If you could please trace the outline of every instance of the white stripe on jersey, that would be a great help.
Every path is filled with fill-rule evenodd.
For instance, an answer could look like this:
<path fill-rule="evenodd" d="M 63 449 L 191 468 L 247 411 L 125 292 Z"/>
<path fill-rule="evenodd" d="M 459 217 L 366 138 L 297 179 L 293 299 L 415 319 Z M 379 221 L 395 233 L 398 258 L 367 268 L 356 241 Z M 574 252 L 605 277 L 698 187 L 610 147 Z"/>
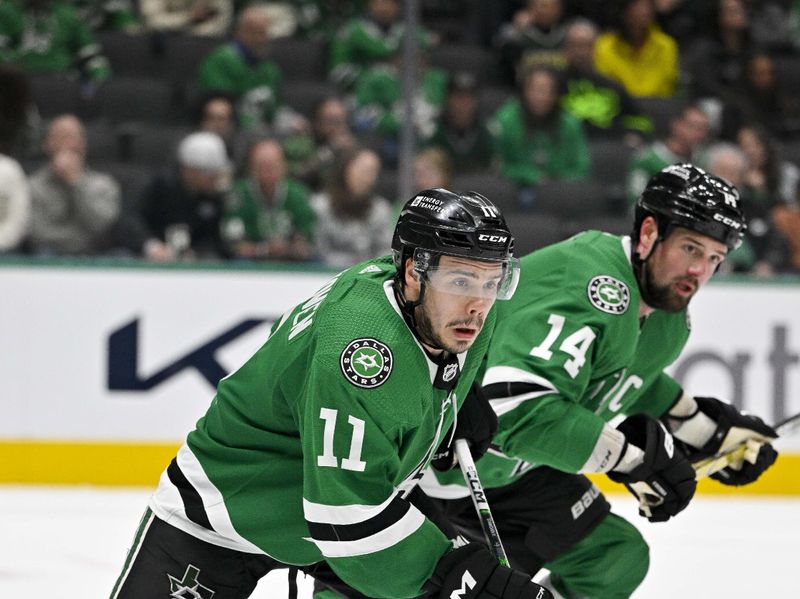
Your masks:
<path fill-rule="evenodd" d="M 149 504 L 154 513 L 161 519 L 173 526 L 195 537 L 215 545 L 247 553 L 266 554 L 263 550 L 240 535 L 234 528 L 224 503 L 222 495 L 205 474 L 199 462 L 185 443 L 177 453 L 177 463 L 184 475 L 200 495 L 210 523 L 215 530 L 211 531 L 191 521 L 186 514 L 183 502 L 177 488 L 169 479 L 166 470 L 162 473 L 157 491 L 151 496 Z"/>
<path fill-rule="evenodd" d="M 402 518 L 390 526 L 370 536 L 350 541 L 320 541 L 310 538 L 305 539 L 314 543 L 325 557 L 333 558 L 358 556 L 377 552 L 392 547 L 417 531 L 426 520 L 425 516 L 412 505 Z"/>
<path fill-rule="evenodd" d="M 394 493 L 380 505 L 369 505 L 355 504 L 338 506 L 316 503 L 303 499 L 303 510 L 306 521 L 338 525 L 348 525 L 363 522 L 377 516 L 386 509 L 391 502 L 396 498 L 398 494 Z"/>
<path fill-rule="evenodd" d="M 426 471 L 419 484 L 426 495 L 440 499 L 457 499 L 469 497 L 469 491 L 464 484 L 444 484 L 440 482 L 429 467 Z"/>
<path fill-rule="evenodd" d="M 550 394 L 557 393 L 557 389 L 546 379 L 521 369 L 507 366 L 495 366 L 487 370 L 482 383 L 484 386 L 495 383 L 521 382 L 534 384 L 544 387 L 544 389 L 525 393 L 513 396 L 490 399 L 491 406 L 498 417 L 513 410 L 527 400 L 538 398 Z"/>
<path fill-rule="evenodd" d="M 539 385 L 548 389 L 552 392 L 557 392 L 557 390 L 551 382 L 544 378 L 525 370 L 519 368 L 508 366 L 493 366 L 486 371 L 482 382 L 482 386 L 497 383 L 516 382 L 531 383 Z"/>

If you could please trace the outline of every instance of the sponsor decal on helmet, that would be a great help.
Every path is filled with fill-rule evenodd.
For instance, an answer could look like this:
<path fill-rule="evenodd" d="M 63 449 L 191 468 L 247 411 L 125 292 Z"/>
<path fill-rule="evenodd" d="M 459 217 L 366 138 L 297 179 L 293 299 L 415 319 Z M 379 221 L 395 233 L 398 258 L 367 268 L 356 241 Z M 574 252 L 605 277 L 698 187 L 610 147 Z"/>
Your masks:
<path fill-rule="evenodd" d="M 429 196 L 419 195 L 413 199 L 410 205 L 412 207 L 419 207 L 435 212 L 442 212 L 443 210 L 444 202 L 438 198 L 434 198 Z"/>
<path fill-rule="evenodd" d="M 354 385 L 363 388 L 374 388 L 380 386 L 388 379 L 393 367 L 393 358 L 392 353 L 388 346 L 375 339 L 369 338 L 352 340 L 343 350 L 340 357 L 340 363 L 341 369 L 346 378 Z"/>
<path fill-rule="evenodd" d="M 684 167 L 680 165 L 671 165 L 665 168 L 661 172 L 673 174 L 680 177 L 685 180 L 688 181 L 690 177 L 690 172 Z M 698 168 L 699 172 L 703 172 L 702 170 Z"/>
<path fill-rule="evenodd" d="M 713 220 L 720 222 L 725 225 L 734 229 L 739 230 L 743 228 L 743 224 L 737 221 L 719 213 L 715 213 L 713 216 Z"/>
<path fill-rule="evenodd" d="M 630 303 L 630 292 L 628 286 L 623 282 L 613 277 L 606 275 L 592 277 L 587 288 L 587 294 L 590 301 L 595 307 L 604 312 L 611 314 L 622 314 L 626 312 Z"/>
<path fill-rule="evenodd" d="M 500 243 L 502 244 L 507 242 L 509 236 L 497 235 L 483 234 L 479 234 L 478 237 L 479 241 L 486 241 L 496 243 Z"/>

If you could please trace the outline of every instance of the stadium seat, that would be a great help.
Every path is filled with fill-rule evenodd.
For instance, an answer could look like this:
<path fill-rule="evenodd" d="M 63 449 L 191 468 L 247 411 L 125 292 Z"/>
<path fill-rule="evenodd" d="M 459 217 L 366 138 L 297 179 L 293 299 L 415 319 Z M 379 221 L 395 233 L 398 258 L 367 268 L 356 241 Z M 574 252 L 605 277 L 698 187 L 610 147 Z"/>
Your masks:
<path fill-rule="evenodd" d="M 113 123 L 145 122 L 154 123 L 162 123 L 167 122 L 171 119 L 172 93 L 172 88 L 169 83 L 161 79 L 134 77 L 114 77 L 98 89 L 95 99 L 97 113 L 109 119 Z"/>
<path fill-rule="evenodd" d="M 76 114 L 82 111 L 82 103 L 79 81 L 61 74 L 38 74 L 30 77 L 30 83 L 32 98 L 42 118 L 51 118 L 58 115 L 68 113 Z"/>
<path fill-rule="evenodd" d="M 568 236 L 564 229 L 561 219 L 553 215 L 534 213 L 516 213 L 505 215 L 511 231 L 515 238 L 515 255 L 520 258 L 532 251 L 562 240 Z"/>
<path fill-rule="evenodd" d="M 308 118 L 312 117 L 313 110 L 315 106 L 322 98 L 333 95 L 337 95 L 338 90 L 336 86 L 326 80 L 285 80 L 282 86 L 281 95 L 281 102 Z"/>
<path fill-rule="evenodd" d="M 97 42 L 101 45 L 103 54 L 110 61 L 113 77 L 124 76 L 157 77 L 161 75 L 165 64 L 165 52 L 164 37 L 159 35 L 131 35 L 117 31 L 103 31 L 96 34 Z"/>
<path fill-rule="evenodd" d="M 606 195 L 612 204 L 609 208 L 613 211 L 618 213 L 626 208 L 627 203 L 625 187 L 629 164 L 633 154 L 634 150 L 619 139 L 597 139 L 589 141 L 592 167 L 592 178 L 604 186 Z"/>
<path fill-rule="evenodd" d="M 657 138 L 663 138 L 668 135 L 670 123 L 673 118 L 679 115 L 686 103 L 682 98 L 675 98 L 645 97 L 647 98 L 636 98 L 636 103 L 642 113 L 644 113 L 652 119 L 654 128 L 654 136 Z"/>
<path fill-rule="evenodd" d="M 398 199 L 398 183 L 399 175 L 396 169 L 383 168 L 378 178 L 375 189 L 376 193 L 390 202 L 394 204 Z"/>
<path fill-rule="evenodd" d="M 475 172 L 473 173 L 458 173 L 453 177 L 452 188 L 458 191 L 475 191 L 484 195 L 500 208 L 504 213 L 511 213 L 519 210 L 518 196 L 516 184 L 499 174 L 492 172 Z"/>
<path fill-rule="evenodd" d="M 800 93 L 800 56 L 791 54 L 789 55 L 774 56 L 775 72 L 779 89 L 790 96 L 796 98 Z"/>
<path fill-rule="evenodd" d="M 106 162 L 119 159 L 120 151 L 116 134 L 113 127 L 104 119 L 96 119 L 85 123 L 86 136 L 87 142 L 87 161 L 90 167 L 94 168 L 95 161 Z"/>
<path fill-rule="evenodd" d="M 320 80 L 326 78 L 328 54 L 327 44 L 322 40 L 301 39 L 284 37 L 273 40 L 269 47 L 269 57 L 279 66 L 284 81 L 305 80 Z"/>
<path fill-rule="evenodd" d="M 197 71 L 200 65 L 209 53 L 227 41 L 223 39 L 210 37 L 183 35 L 171 35 L 166 38 L 165 48 L 166 52 L 165 76 L 177 88 L 182 88 L 186 83 L 197 79 Z"/>
<path fill-rule="evenodd" d="M 121 158 L 132 163 L 162 167 L 174 164 L 175 160 L 175 153 L 178 145 L 185 136 L 191 133 L 191 129 L 178 125 L 170 125 L 168 126 L 144 126 L 137 130 L 130 132 L 130 137 L 127 141 L 123 136 L 120 140 L 122 144 L 122 153 Z M 128 132 L 123 129 L 123 134 Z"/>
<path fill-rule="evenodd" d="M 533 208 L 534 212 L 551 214 L 565 221 L 582 218 L 609 215 L 609 209 L 607 197 L 603 185 L 594 180 L 574 181 L 555 181 L 542 182 L 537 188 Z"/>
<path fill-rule="evenodd" d="M 430 49 L 430 65 L 444 69 L 450 73 L 458 71 L 466 71 L 474 74 L 478 81 L 486 81 L 491 79 L 493 72 L 494 58 L 489 51 L 477 45 L 471 44 L 444 44 Z"/>
<path fill-rule="evenodd" d="M 148 165 L 141 165 L 112 161 L 110 162 L 99 162 L 92 167 L 97 171 L 106 173 L 114 177 L 120 185 L 121 190 L 123 209 L 135 211 L 141 199 L 144 190 L 156 174 L 161 170 Z"/>
<path fill-rule="evenodd" d="M 498 109 L 510 99 L 517 96 L 514 87 L 499 85 L 485 85 L 480 88 L 479 93 L 479 111 L 484 117 L 489 118 L 493 116 Z"/>

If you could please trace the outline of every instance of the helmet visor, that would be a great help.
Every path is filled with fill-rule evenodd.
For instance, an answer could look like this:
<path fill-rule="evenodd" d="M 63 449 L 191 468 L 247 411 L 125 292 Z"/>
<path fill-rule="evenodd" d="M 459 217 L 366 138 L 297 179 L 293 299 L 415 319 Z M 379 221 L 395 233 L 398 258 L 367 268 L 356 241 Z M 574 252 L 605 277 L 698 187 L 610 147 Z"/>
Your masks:
<path fill-rule="evenodd" d="M 449 294 L 497 300 L 508 300 L 513 296 L 519 280 L 520 264 L 518 259 L 511 257 L 505 260 L 491 261 L 478 260 L 438 253 L 438 261 L 432 260 L 431 252 L 418 248 L 414 252 L 414 269 L 421 274 L 428 285 L 437 291 Z"/>

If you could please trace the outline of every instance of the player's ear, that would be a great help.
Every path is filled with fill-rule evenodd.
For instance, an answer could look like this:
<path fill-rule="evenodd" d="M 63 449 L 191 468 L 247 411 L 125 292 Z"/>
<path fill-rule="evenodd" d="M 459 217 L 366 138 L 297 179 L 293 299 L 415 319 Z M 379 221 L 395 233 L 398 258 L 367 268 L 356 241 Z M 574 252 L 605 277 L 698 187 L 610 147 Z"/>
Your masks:
<path fill-rule="evenodd" d="M 640 226 L 639 235 L 639 256 L 648 256 L 652 250 L 653 246 L 658 238 L 658 224 L 654 217 L 650 216 L 646 216 L 643 220 Z"/>
<path fill-rule="evenodd" d="M 418 299 L 420 294 L 420 274 L 413 268 L 413 261 L 411 258 L 407 258 L 405 262 L 404 269 L 405 293 L 405 297 L 410 301 L 414 301 Z"/>

